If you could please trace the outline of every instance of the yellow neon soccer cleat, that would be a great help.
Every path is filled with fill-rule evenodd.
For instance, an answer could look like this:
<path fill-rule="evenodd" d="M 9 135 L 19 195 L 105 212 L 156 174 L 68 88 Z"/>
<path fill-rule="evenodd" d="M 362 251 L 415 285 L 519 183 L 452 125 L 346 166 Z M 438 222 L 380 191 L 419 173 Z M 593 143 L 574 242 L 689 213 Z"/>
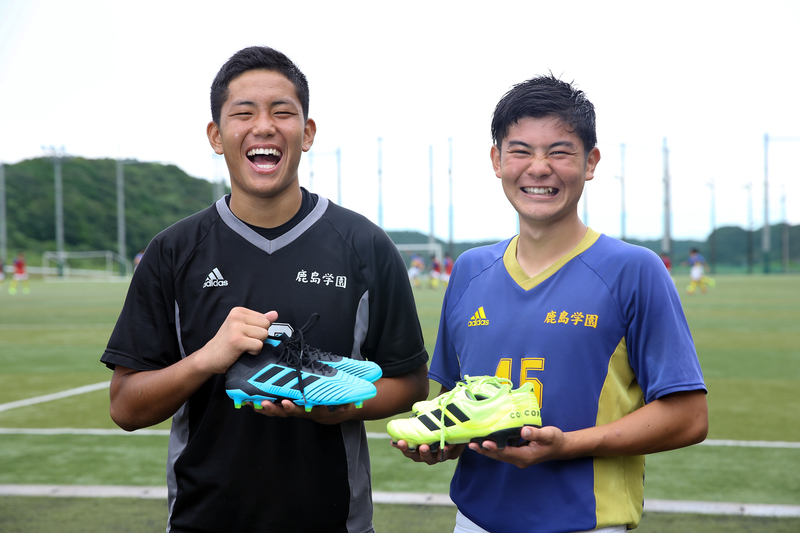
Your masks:
<path fill-rule="evenodd" d="M 414 406 L 414 413 L 410 418 L 393 420 L 388 423 L 387 430 L 395 443 L 401 439 L 408 444 L 410 451 L 422 444 L 430 445 L 433 452 L 447 444 L 460 444 L 492 440 L 502 450 L 507 444 L 516 445 L 523 426 L 541 427 L 541 417 L 537 399 L 533 391 L 532 383 L 528 383 L 515 390 L 511 390 L 512 384 L 508 379 L 491 376 L 470 377 L 465 375 L 465 380 L 457 383 L 454 389 L 428 402 L 417 402 Z"/>

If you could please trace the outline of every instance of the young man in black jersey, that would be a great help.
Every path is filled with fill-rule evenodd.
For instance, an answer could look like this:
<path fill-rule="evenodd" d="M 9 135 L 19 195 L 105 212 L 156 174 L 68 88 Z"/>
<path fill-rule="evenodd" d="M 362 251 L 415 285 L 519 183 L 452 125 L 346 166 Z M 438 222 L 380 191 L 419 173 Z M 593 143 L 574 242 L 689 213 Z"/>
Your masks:
<path fill-rule="evenodd" d="M 208 208 L 169 227 L 152 240 L 136 270 L 121 314 L 101 360 L 114 370 L 111 386 L 111 416 L 121 428 L 131 431 L 172 419 L 167 470 L 169 517 L 167 531 L 277 531 L 372 532 L 371 483 L 364 420 L 384 418 L 410 409 L 414 402 L 428 397 L 427 356 L 404 262 L 386 234 L 368 220 L 299 187 L 298 167 L 302 152 L 310 150 L 317 127 L 308 116 L 308 86 L 304 75 L 285 55 L 267 47 L 249 47 L 234 54 L 216 75 L 211 92 L 212 120 L 206 131 L 214 151 L 225 156 L 231 179 L 231 194 Z M 225 391 L 225 373 L 243 353 L 259 354 L 273 326 L 302 326 L 314 312 L 322 318 L 304 337 L 310 346 L 356 359 L 368 359 L 380 365 L 384 376 L 374 383 L 378 393 L 358 410 L 350 404 L 331 410 L 321 405 L 307 411 L 291 401 L 262 402 L 261 409 L 236 409 Z"/>

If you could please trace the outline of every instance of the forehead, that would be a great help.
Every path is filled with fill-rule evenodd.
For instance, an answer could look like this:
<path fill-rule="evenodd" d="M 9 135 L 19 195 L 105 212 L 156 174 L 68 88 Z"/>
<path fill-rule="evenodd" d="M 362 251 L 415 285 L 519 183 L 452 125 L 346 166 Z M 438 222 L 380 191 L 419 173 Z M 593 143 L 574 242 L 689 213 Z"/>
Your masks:
<path fill-rule="evenodd" d="M 546 143 L 548 145 L 554 142 L 572 142 L 582 148 L 582 143 L 580 138 L 572 128 L 560 118 L 555 116 L 546 116 L 544 117 L 523 117 L 509 127 L 504 143 L 514 142 L 518 141 L 530 144 Z"/>
<path fill-rule="evenodd" d="M 224 105 L 238 105 L 242 103 L 253 103 L 265 101 L 270 103 L 277 100 L 290 102 L 300 107 L 300 102 L 293 84 L 287 77 L 276 71 L 260 69 L 245 72 L 232 79 L 228 85 L 228 96 Z"/>

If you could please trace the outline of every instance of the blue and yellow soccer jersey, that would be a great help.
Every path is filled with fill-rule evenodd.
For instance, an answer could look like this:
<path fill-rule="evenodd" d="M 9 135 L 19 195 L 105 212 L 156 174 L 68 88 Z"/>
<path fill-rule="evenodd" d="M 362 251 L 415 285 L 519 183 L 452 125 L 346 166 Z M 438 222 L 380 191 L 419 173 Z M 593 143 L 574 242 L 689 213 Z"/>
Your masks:
<path fill-rule="evenodd" d="M 652 252 L 590 231 L 575 249 L 541 274 L 529 279 L 515 259 L 517 238 L 466 252 L 456 262 L 444 300 L 438 336 L 429 376 L 450 389 L 465 375 L 499 375 L 511 379 L 516 387 L 532 381 L 541 404 L 542 424 L 572 431 L 612 422 L 655 399 L 677 391 L 706 390 L 696 352 L 674 284 L 659 257 Z M 496 533 L 527 531 L 542 533 L 585 530 L 612 525 L 637 526 L 643 508 L 644 456 L 583 458 L 567 461 L 550 461 L 523 469 L 464 450 L 451 485 L 451 497 L 462 513 L 479 525 Z"/>

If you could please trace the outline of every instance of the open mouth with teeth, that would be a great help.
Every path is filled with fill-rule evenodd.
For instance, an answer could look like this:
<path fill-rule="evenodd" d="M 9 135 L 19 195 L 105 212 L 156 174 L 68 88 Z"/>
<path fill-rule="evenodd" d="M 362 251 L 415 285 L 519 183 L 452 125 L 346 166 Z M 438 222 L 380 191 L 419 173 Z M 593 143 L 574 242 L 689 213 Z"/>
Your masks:
<path fill-rule="evenodd" d="M 521 190 L 527 194 L 543 195 L 548 196 L 553 196 L 558 193 L 559 189 L 551 187 L 523 187 Z"/>
<path fill-rule="evenodd" d="M 247 157 L 257 168 L 266 170 L 273 168 L 278 164 L 282 157 L 282 152 L 274 148 L 253 148 L 246 153 Z"/>

